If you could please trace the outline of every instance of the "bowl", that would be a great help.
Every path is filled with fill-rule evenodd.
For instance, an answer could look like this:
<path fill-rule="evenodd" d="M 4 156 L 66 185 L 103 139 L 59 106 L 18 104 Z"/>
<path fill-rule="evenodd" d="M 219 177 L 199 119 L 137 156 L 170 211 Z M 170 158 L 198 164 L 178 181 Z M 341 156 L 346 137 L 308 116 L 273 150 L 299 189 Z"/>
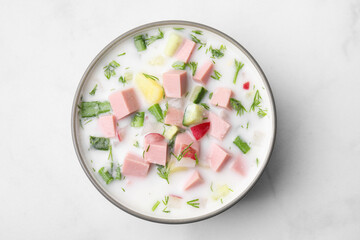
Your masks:
<path fill-rule="evenodd" d="M 72 138 L 75 151 L 81 166 L 86 175 L 95 187 L 103 196 L 117 207 L 126 212 L 132 215 L 142 219 L 158 223 L 175 224 L 191 223 L 207 219 L 217 215 L 232 207 L 238 202 L 245 197 L 247 193 L 251 190 L 263 173 L 269 161 L 274 145 L 276 134 L 276 123 L 277 125 L 275 104 L 272 92 L 270 86 L 266 77 L 259 65 L 247 50 L 235 40 L 222 32 L 218 30 L 208 26 L 194 22 L 173 20 L 149 23 L 135 28 L 121 35 L 108 44 L 105 48 L 100 51 L 90 64 L 83 75 L 76 90 L 72 106 L 71 121 L 71 126 Z M 182 218 L 172 219 L 149 216 L 133 210 L 119 202 L 108 190 L 104 188 L 94 176 L 90 166 L 81 152 L 79 141 L 79 135 L 77 131 L 79 127 L 78 106 L 84 86 L 90 74 L 100 59 L 105 55 L 116 45 L 123 40 L 155 27 L 164 27 L 167 26 L 181 26 L 194 27 L 198 29 L 208 31 L 228 41 L 241 51 L 251 62 L 260 76 L 269 97 L 271 107 L 273 112 L 271 137 L 270 146 L 267 152 L 264 163 L 260 168 L 254 178 L 244 191 L 224 206 L 204 215 L 188 218 Z"/>

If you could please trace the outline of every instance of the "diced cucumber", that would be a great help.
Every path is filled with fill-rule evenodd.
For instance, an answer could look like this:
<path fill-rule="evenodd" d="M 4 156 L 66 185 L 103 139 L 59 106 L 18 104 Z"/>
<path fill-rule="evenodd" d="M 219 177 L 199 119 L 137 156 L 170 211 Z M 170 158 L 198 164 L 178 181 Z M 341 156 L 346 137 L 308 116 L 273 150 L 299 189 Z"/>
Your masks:
<path fill-rule="evenodd" d="M 207 92 L 207 91 L 204 87 L 200 86 L 197 86 L 193 89 L 192 94 L 190 98 L 190 102 L 191 101 L 196 104 L 200 103 L 202 99 L 205 95 Z"/>
<path fill-rule="evenodd" d="M 143 112 L 137 112 L 132 119 L 131 124 L 132 127 L 141 127 L 143 126 L 145 113 Z"/>
<path fill-rule="evenodd" d="M 148 110 L 157 120 L 157 121 L 161 122 L 164 118 L 162 110 L 159 104 L 155 103 L 157 104 L 152 105 Z"/>
<path fill-rule="evenodd" d="M 93 117 L 100 115 L 98 114 L 105 113 L 111 111 L 111 107 L 109 102 L 105 101 L 105 102 L 94 101 L 92 102 L 81 102 L 80 107 L 80 114 L 82 118 Z"/>
<path fill-rule="evenodd" d="M 164 134 L 164 136 L 166 139 L 170 140 L 176 135 L 179 130 L 180 129 L 176 126 L 172 126 L 166 130 Z"/>
<path fill-rule="evenodd" d="M 105 113 L 111 111 L 111 106 L 109 102 L 105 101 L 106 102 L 98 102 L 99 106 L 99 114 L 101 113 Z"/>
<path fill-rule="evenodd" d="M 188 126 L 202 122 L 203 118 L 203 112 L 204 108 L 202 106 L 195 104 L 189 104 L 185 110 L 185 111 L 183 119 L 183 124 L 184 126 Z"/>
<path fill-rule="evenodd" d="M 100 137 L 90 136 L 90 145 L 94 148 L 98 150 L 109 150 L 110 146 L 110 140 L 108 138 Z"/>
<path fill-rule="evenodd" d="M 174 69 L 181 70 L 185 70 L 186 66 L 186 63 L 181 61 L 177 61 L 173 63 L 172 66 Z"/>
<path fill-rule="evenodd" d="M 133 78 L 133 72 L 129 71 L 128 71 L 124 73 L 124 78 L 126 82 L 131 81 Z"/>
<path fill-rule="evenodd" d="M 251 149 L 249 145 L 243 140 L 238 136 L 237 136 L 233 142 L 241 151 L 245 154 Z"/>
<path fill-rule="evenodd" d="M 136 48 L 138 52 L 146 50 L 147 47 L 146 46 L 145 39 L 143 35 L 138 35 L 134 37 L 134 43 Z"/>
<path fill-rule="evenodd" d="M 172 33 L 169 37 L 169 38 L 164 51 L 165 55 L 169 56 L 173 56 L 176 51 L 182 42 L 182 37 L 175 33 Z"/>

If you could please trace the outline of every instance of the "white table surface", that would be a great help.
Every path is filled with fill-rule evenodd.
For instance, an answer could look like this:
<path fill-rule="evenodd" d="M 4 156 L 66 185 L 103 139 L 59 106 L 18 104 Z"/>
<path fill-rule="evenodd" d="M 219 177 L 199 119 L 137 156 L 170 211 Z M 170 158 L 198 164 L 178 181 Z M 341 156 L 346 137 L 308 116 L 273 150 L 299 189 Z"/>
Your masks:
<path fill-rule="evenodd" d="M 37 0 L 27 1 L 1 0 L 0 5 L 0 144 L 1 156 L 0 191 L 0 239 L 209 239 L 313 239 L 360 239 L 360 93 L 360 1 L 311 0 L 293 1 L 236 1 L 186 0 L 169 2 L 165 0 L 139 1 L 83 1 Z M 235 38 L 252 53 L 267 75 L 276 99 L 278 118 L 278 132 L 274 153 L 264 175 L 245 199 L 226 212 L 212 219 L 193 224 L 181 225 L 161 225 L 140 220 L 119 210 L 104 198 L 92 185 L 80 167 L 73 148 L 70 130 L 70 111 L 75 90 L 82 75 L 89 63 L 102 48 L 121 33 L 144 23 L 168 19 L 175 19 L 195 21 L 217 28 Z"/>

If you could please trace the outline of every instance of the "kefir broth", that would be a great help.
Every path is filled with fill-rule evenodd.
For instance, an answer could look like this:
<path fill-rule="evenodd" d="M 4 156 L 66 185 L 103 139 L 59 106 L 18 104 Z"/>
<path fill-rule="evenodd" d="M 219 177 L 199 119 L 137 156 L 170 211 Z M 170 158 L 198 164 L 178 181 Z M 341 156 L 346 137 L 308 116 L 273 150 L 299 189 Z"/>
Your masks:
<path fill-rule="evenodd" d="M 99 60 L 88 77 L 82 90 L 82 101 L 108 101 L 108 96 L 116 91 L 133 87 L 141 104 L 141 111 L 145 112 L 144 128 L 129 127 L 133 114 L 118 121 L 118 127 L 122 132 L 122 139 L 120 143 L 117 138 L 111 138 L 114 168 L 122 164 L 126 153 L 130 151 L 139 155 L 143 155 L 143 139 L 146 134 L 152 132 L 163 133 L 164 124 L 158 122 L 147 110 L 152 105 L 147 103 L 135 83 L 135 77 L 137 73 L 146 73 L 158 77 L 161 85 L 163 73 L 173 69 L 172 64 L 178 60 L 174 57 L 168 57 L 164 55 L 164 48 L 172 31 L 184 38 L 191 39 L 191 33 L 207 45 L 201 48 L 198 43 L 189 61 L 198 63 L 198 68 L 207 60 L 215 60 L 214 70 L 221 72 L 221 78 L 217 80 L 210 78 L 205 87 L 208 91 L 201 102 L 207 104 L 211 111 L 224 118 L 232 125 L 222 142 L 206 134 L 200 141 L 199 163 L 196 167 L 203 179 L 203 183 L 188 190 L 184 191 L 184 185 L 193 172 L 193 168 L 183 171 L 176 172 L 169 175 L 169 184 L 157 175 L 157 165 L 151 164 L 147 177 L 126 176 L 124 180 L 115 180 L 107 185 L 98 173 L 99 168 L 105 167 L 110 169 L 109 151 L 94 150 L 90 145 L 89 136 L 103 136 L 98 126 L 98 118 L 84 119 L 79 119 L 83 124 L 77 126 L 81 153 L 93 175 L 109 194 L 123 205 L 139 213 L 153 217 L 175 219 L 182 219 L 191 218 L 209 213 L 225 206 L 242 193 L 252 182 L 262 168 L 272 144 L 274 110 L 270 101 L 270 95 L 258 71 L 249 59 L 236 47 L 226 40 L 211 32 L 186 26 L 180 31 L 169 27 L 159 27 L 164 34 L 164 38 L 157 40 L 147 47 L 146 51 L 138 52 L 134 45 L 133 36 L 121 41 Z M 236 115 L 236 111 L 232 109 L 225 109 L 210 104 L 209 94 L 219 87 L 231 88 L 233 92 L 232 97 L 241 101 L 247 111 L 241 116 Z M 219 172 L 212 171 L 207 162 L 211 142 L 216 142 L 232 156 Z M 187 90 L 190 94 L 182 99 L 173 99 L 167 98 L 159 103 L 164 110 L 166 101 L 172 107 L 184 109 L 191 103 L 189 98 L 193 87 L 201 84 L 193 81 L 191 70 L 187 67 L 188 80 Z M 258 108 L 249 112 L 257 89 L 261 97 L 261 108 L 267 110 L 267 116 L 260 118 L 257 114 Z M 237 155 L 241 155 L 247 166 L 246 175 L 242 176 L 231 168 Z M 108 79 L 104 75 L 103 67 L 114 60 L 121 66 L 115 69 L 116 75 Z M 244 155 L 233 142 L 238 135 L 249 144 L 251 150 Z M 204 53 L 211 46 L 217 49 L 222 45 L 226 46 L 223 58 L 211 58 L 211 52 Z M 234 58 L 245 64 L 240 71 L 235 85 L 233 82 L 235 72 Z M 118 81 L 119 77 L 133 72 L 133 79 L 124 84 Z M 161 201 L 167 196 L 173 195 L 182 197 L 175 203 L 173 197 L 167 205 Z M 158 35 L 158 28 L 152 28 L 142 33 L 150 35 Z M 227 194 L 219 195 L 219 190 L 224 185 L 231 189 Z M 187 202 L 198 198 L 199 208 L 187 204 Z M 250 87 L 247 91 L 243 87 L 244 82 L 250 82 Z M 94 95 L 88 94 L 97 83 L 97 89 Z M 202 30 L 202 35 L 194 34 L 192 30 Z M 154 211 L 154 205 L 159 201 L 159 204 Z M 190 128 L 185 129 L 191 134 Z"/>

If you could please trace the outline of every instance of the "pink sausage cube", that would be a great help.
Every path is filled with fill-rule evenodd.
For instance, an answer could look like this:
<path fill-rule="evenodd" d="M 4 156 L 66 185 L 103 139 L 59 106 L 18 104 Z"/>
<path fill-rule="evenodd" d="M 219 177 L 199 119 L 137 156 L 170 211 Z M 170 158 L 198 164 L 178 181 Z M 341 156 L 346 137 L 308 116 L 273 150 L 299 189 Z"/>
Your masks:
<path fill-rule="evenodd" d="M 197 70 L 194 77 L 193 78 L 195 81 L 200 82 L 200 83 L 205 85 L 209 79 L 213 69 L 213 62 L 209 61 L 207 61 Z"/>
<path fill-rule="evenodd" d="M 215 114 L 211 112 L 209 112 L 209 117 L 208 115 L 211 124 L 210 125 L 210 129 L 209 134 L 213 137 L 221 141 L 225 136 L 229 130 L 231 126 L 231 125 L 220 117 Z"/>
<path fill-rule="evenodd" d="M 212 169 L 217 172 L 221 170 L 222 167 L 230 157 L 230 155 L 221 147 L 214 143 L 213 143 L 210 148 L 210 152 L 208 156 L 208 161 L 210 165 L 211 169 Z"/>
<path fill-rule="evenodd" d="M 128 89 L 122 90 L 111 94 L 109 97 L 109 101 L 111 105 L 114 114 L 117 119 L 117 120 L 121 119 L 130 114 L 140 109 L 140 105 L 137 99 L 135 91 L 132 87 Z"/>
<path fill-rule="evenodd" d="M 174 57 L 181 61 L 187 63 L 189 60 L 194 49 L 196 45 L 196 43 L 191 40 L 187 39 L 184 39 L 184 40 L 178 51 Z"/>
<path fill-rule="evenodd" d="M 194 138 L 192 136 L 189 132 L 185 132 L 183 133 L 179 133 L 176 137 L 175 141 L 174 150 L 175 154 L 177 155 L 181 153 L 181 147 L 184 145 L 188 146 L 191 142 L 192 143 L 191 148 L 193 148 L 196 152 L 198 157 L 199 157 L 200 145 L 198 141 Z"/>
<path fill-rule="evenodd" d="M 210 102 L 213 105 L 225 108 L 229 108 L 230 98 L 232 94 L 232 92 L 230 89 L 226 88 L 217 88 L 214 92 Z"/>
<path fill-rule="evenodd" d="M 116 120 L 114 115 L 106 115 L 104 116 L 100 116 L 98 122 L 98 124 L 101 130 L 105 137 L 110 138 L 115 137 L 116 135 Z"/>
<path fill-rule="evenodd" d="M 168 108 L 168 110 L 165 119 L 164 123 L 167 124 L 174 125 L 179 127 L 183 127 L 182 122 L 183 118 L 183 114 L 184 114 L 182 110 L 174 108 Z"/>
<path fill-rule="evenodd" d="M 177 98 L 181 98 L 184 93 L 186 92 L 187 82 L 187 72 L 184 70 L 171 70 L 169 71 L 164 73 L 163 76 L 163 85 L 166 97 Z"/>
<path fill-rule="evenodd" d="M 135 154 L 129 152 L 129 153 L 125 156 L 122 168 L 122 173 L 126 176 L 138 176 L 143 177 L 147 175 L 149 168 L 149 163 L 145 162 L 141 157 Z"/>
<path fill-rule="evenodd" d="M 238 173 L 243 176 L 246 176 L 247 171 L 247 167 L 244 159 L 239 155 L 235 160 L 232 166 L 232 169 L 236 171 Z"/>
<path fill-rule="evenodd" d="M 203 182 L 203 180 L 200 175 L 198 171 L 196 169 L 193 174 L 191 176 L 186 183 L 184 187 L 184 190 L 189 190 L 187 189 L 192 188 L 198 185 Z"/>
<path fill-rule="evenodd" d="M 167 143 L 162 135 L 158 134 L 163 138 L 147 137 L 155 134 L 153 133 L 149 133 L 151 134 L 146 135 L 144 141 L 144 158 L 146 162 L 152 163 L 165 166 L 166 165 L 167 157 Z"/>

